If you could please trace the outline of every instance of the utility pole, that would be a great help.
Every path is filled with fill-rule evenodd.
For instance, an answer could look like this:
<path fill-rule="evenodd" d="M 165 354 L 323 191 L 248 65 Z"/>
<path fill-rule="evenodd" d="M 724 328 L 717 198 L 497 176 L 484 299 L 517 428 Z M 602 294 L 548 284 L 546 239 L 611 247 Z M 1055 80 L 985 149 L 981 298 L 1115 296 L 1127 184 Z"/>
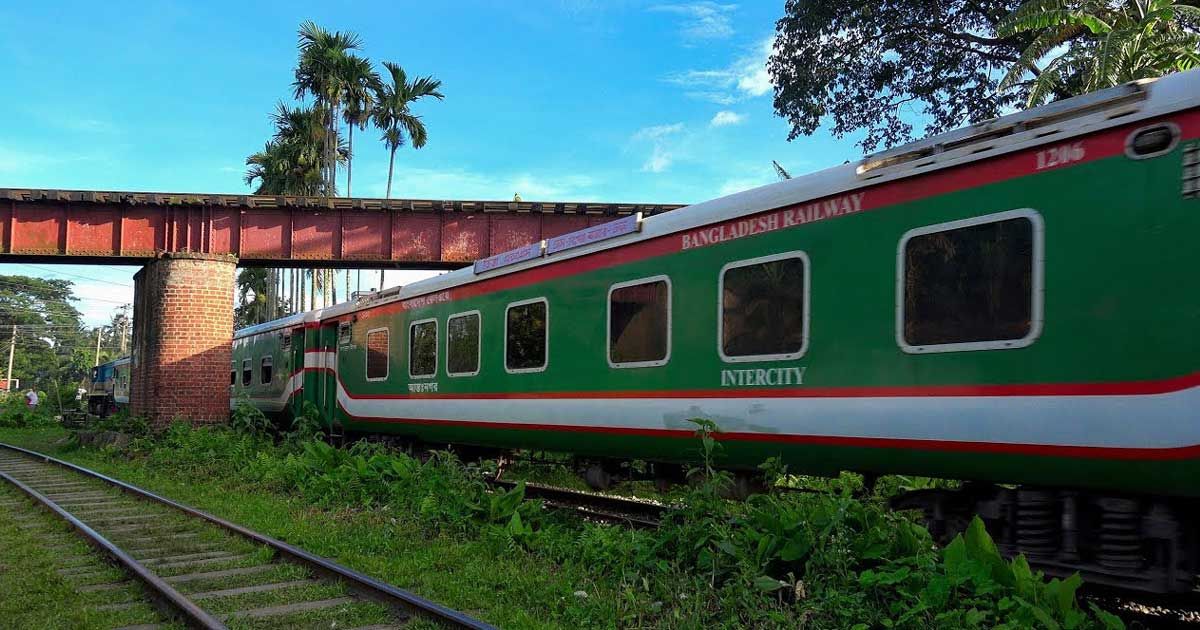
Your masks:
<path fill-rule="evenodd" d="M 99 362 L 100 354 L 101 341 L 102 327 L 97 327 L 96 332 L 97 333 L 96 342 L 95 359 L 94 366 L 98 366 Z"/>
<path fill-rule="evenodd" d="M 10 341 L 10 348 L 5 387 L 7 392 L 12 390 L 12 369 L 15 350 L 15 343 L 17 332 L 17 325 L 14 323 L 12 330 L 12 337 Z"/>
<path fill-rule="evenodd" d="M 126 347 L 127 333 L 129 326 L 129 320 L 125 319 L 122 323 L 121 331 L 120 344 L 120 351 L 123 356 L 126 352 Z"/>

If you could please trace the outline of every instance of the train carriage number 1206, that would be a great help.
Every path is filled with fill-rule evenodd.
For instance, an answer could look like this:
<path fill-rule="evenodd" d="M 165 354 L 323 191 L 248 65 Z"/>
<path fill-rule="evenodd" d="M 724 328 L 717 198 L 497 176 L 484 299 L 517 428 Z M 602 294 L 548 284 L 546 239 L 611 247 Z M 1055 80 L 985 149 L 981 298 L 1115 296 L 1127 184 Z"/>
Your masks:
<path fill-rule="evenodd" d="M 1038 152 L 1036 158 L 1036 170 L 1041 170 L 1065 165 L 1071 163 L 1081 161 L 1085 156 L 1085 150 L 1083 142 L 1075 142 L 1043 150 Z"/>

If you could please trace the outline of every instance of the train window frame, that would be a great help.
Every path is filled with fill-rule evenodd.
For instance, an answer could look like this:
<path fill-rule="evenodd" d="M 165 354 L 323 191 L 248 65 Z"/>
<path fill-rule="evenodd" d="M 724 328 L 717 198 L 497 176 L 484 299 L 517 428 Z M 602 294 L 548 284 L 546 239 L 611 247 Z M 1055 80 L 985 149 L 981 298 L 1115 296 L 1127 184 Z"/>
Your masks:
<path fill-rule="evenodd" d="M 264 356 L 260 361 L 260 369 L 259 376 L 260 384 L 270 384 L 273 379 L 273 358 L 270 356 Z M 271 372 L 270 379 L 266 372 L 269 368 Z"/>
<path fill-rule="evenodd" d="M 242 360 L 242 366 L 241 383 L 242 387 L 248 387 L 252 384 L 253 376 L 253 372 L 251 363 L 251 359 L 247 358 Z"/>
<path fill-rule="evenodd" d="M 550 354 L 550 309 L 548 297 L 543 296 L 512 302 L 506 305 L 504 317 L 504 327 L 503 362 L 505 370 L 508 374 L 523 374 L 544 372 L 548 369 Z M 508 362 L 508 344 L 509 334 L 508 313 L 514 308 L 539 302 L 544 303 L 546 312 L 544 361 L 540 367 L 528 368 L 510 368 Z"/>
<path fill-rule="evenodd" d="M 810 340 L 810 324 L 812 307 L 811 300 L 811 265 L 809 255 L 804 250 L 793 250 L 774 254 L 729 262 L 722 266 L 718 274 L 716 344 L 719 356 L 724 363 L 738 363 L 794 360 L 804 356 L 809 348 Z M 802 261 L 804 270 L 804 281 L 803 299 L 804 309 L 802 321 L 802 344 L 797 352 L 753 355 L 727 355 L 724 350 L 724 295 L 725 275 L 728 270 L 788 259 L 797 259 Z"/>
<path fill-rule="evenodd" d="M 938 353 L 1020 349 L 1032 345 L 1041 334 L 1044 324 L 1044 219 L 1034 208 L 1022 208 L 913 228 L 903 234 L 897 246 L 896 261 L 895 306 L 895 339 L 901 350 L 909 354 L 934 354 Z M 910 240 L 915 237 L 1011 220 L 1026 219 L 1030 221 L 1032 230 L 1031 292 L 1030 331 L 1021 339 L 989 340 L 918 345 L 909 344 L 904 336 L 905 316 L 905 297 L 906 276 L 905 251 Z"/>
<path fill-rule="evenodd" d="M 657 367 L 665 365 L 670 361 L 672 354 L 673 322 L 673 285 L 669 275 L 660 274 L 614 284 L 610 286 L 606 298 L 606 333 L 605 356 L 610 368 L 617 369 L 648 367 Z M 652 284 L 658 282 L 665 282 L 667 289 L 666 303 L 667 307 L 666 328 L 666 352 L 663 358 L 659 360 L 618 362 L 612 361 L 612 295 L 618 289 L 645 284 Z"/>
<path fill-rule="evenodd" d="M 231 364 L 231 380 L 230 387 L 235 387 L 237 384 L 237 371 L 235 366 Z M 93 376 L 93 382 L 96 380 Z"/>
<path fill-rule="evenodd" d="M 352 346 L 352 329 L 351 322 L 347 321 L 343 321 L 338 324 L 337 335 L 337 348 Z"/>
<path fill-rule="evenodd" d="M 447 318 L 447 323 L 446 327 L 447 331 L 445 349 L 447 360 L 445 367 L 447 376 L 455 378 L 477 376 L 480 372 L 482 357 L 482 315 L 479 309 L 451 314 Z M 450 372 L 450 322 L 455 319 L 467 317 L 472 315 L 477 316 L 476 369 L 472 372 Z"/>
<path fill-rule="evenodd" d="M 408 375 L 410 379 L 431 379 L 437 377 L 439 366 L 439 350 L 438 346 L 439 328 L 437 318 L 424 318 L 426 319 L 416 320 L 409 323 L 407 340 L 408 354 Z M 426 374 L 414 374 L 412 370 L 413 366 L 413 349 L 412 338 L 413 330 L 416 326 L 428 324 L 432 323 L 434 327 L 434 342 L 433 346 L 434 356 L 434 363 L 432 371 Z"/>
<path fill-rule="evenodd" d="M 390 327 L 383 326 L 367 330 L 363 339 L 364 371 L 364 380 L 368 382 L 381 382 L 385 381 L 389 378 L 390 374 L 391 353 L 390 352 Z M 386 335 L 387 341 L 386 349 L 384 353 L 385 359 L 385 368 L 383 376 L 373 377 L 369 376 L 370 338 L 371 334 L 382 332 Z"/>

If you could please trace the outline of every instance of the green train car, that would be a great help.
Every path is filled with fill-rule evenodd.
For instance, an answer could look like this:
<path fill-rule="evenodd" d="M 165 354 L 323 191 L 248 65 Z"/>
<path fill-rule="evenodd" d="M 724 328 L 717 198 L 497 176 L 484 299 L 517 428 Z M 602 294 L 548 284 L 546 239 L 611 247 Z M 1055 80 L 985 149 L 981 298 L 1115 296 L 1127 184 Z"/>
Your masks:
<path fill-rule="evenodd" d="M 237 332 L 232 390 L 272 413 L 295 413 L 304 400 L 317 405 L 327 422 L 353 432 L 392 434 L 427 443 L 562 451 L 603 462 L 644 459 L 664 467 L 698 460 L 695 417 L 719 426 L 720 466 L 747 471 L 775 456 L 797 473 L 909 474 L 970 480 L 962 489 L 915 492 L 898 505 L 923 509 L 935 533 L 953 533 L 979 512 L 1007 552 L 1024 552 L 1036 566 L 1054 574 L 1080 570 L 1092 581 L 1160 592 L 1189 591 L 1197 571 L 1197 502 L 1200 495 L 1200 245 L 1200 73 L 1189 72 L 1072 98 L 897 148 L 853 163 L 651 217 L 628 217 L 537 243 L 422 282 Z"/>

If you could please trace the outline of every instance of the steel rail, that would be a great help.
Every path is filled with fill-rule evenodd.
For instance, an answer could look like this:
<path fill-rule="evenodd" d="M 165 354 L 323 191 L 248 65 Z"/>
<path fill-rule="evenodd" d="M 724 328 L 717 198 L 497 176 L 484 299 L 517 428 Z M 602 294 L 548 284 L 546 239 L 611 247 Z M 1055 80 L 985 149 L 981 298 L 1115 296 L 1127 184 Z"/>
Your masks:
<path fill-rule="evenodd" d="M 380 581 L 299 548 L 202 511 L 83 467 L 30 450 L 0 442 L 0 447 L 95 478 L 136 496 L 168 506 L 269 547 L 294 562 L 305 566 L 324 576 L 345 581 L 354 589 L 375 601 L 426 617 L 453 627 L 477 630 L 494 630 L 496 627 L 405 590 Z"/>
<path fill-rule="evenodd" d="M 84 536 L 88 543 L 112 558 L 128 572 L 141 581 L 147 588 L 152 598 L 172 616 L 179 616 L 191 627 L 206 630 L 225 630 L 227 626 L 206 612 L 136 560 L 82 521 L 63 509 L 50 499 L 7 473 L 0 471 L 0 477 L 36 501 L 39 505 L 55 514 Z"/>
<path fill-rule="evenodd" d="M 669 506 L 627 498 L 592 493 L 525 482 L 525 497 L 542 499 L 552 506 L 574 509 L 585 516 L 647 528 L 656 528 L 675 509 Z M 509 490 L 516 487 L 519 482 L 499 479 L 489 479 L 488 484 Z"/>

